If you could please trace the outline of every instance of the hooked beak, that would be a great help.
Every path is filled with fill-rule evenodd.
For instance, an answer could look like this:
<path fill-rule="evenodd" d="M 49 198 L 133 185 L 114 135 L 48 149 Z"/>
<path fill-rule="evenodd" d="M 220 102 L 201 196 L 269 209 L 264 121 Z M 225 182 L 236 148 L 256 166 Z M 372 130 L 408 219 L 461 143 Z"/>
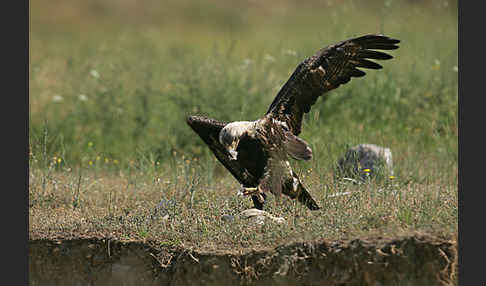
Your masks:
<path fill-rule="evenodd" d="M 228 150 L 230 155 L 230 159 L 233 160 L 237 160 L 237 156 L 238 152 L 234 150 L 230 149 L 231 150 Z"/>

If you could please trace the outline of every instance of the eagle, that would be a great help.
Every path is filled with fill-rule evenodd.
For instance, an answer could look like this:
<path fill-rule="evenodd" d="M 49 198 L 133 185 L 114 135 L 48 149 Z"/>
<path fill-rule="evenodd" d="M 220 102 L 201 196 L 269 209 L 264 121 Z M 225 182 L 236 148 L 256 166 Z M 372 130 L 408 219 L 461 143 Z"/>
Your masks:
<path fill-rule="evenodd" d="M 379 50 L 395 50 L 400 41 L 380 34 L 370 34 L 346 40 L 324 47 L 298 65 L 288 80 L 280 89 L 264 116 L 254 121 L 243 121 L 225 122 L 198 115 L 187 116 L 186 122 L 200 137 L 207 145 L 216 157 L 241 185 L 238 195 L 251 196 L 255 208 L 262 210 L 268 193 L 272 193 L 278 199 L 282 193 L 292 199 L 296 199 L 311 210 L 319 210 L 319 206 L 306 189 L 298 175 L 293 171 L 289 162 L 289 157 L 298 160 L 311 160 L 312 150 L 307 142 L 298 136 L 301 132 L 303 115 L 308 113 L 319 97 L 347 82 L 353 77 L 363 77 L 366 73 L 358 68 L 381 69 L 381 65 L 371 60 L 387 60 L 394 57 Z"/>

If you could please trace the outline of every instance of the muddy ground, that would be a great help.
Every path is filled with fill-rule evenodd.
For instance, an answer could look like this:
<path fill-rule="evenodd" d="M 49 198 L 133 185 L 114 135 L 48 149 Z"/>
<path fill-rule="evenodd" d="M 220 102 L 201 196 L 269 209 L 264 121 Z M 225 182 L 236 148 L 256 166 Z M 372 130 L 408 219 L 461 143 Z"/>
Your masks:
<path fill-rule="evenodd" d="M 455 239 L 441 238 L 424 234 L 411 234 L 393 238 L 373 237 L 339 241 L 328 241 L 324 240 L 294 243 L 269 249 L 208 252 L 202 252 L 178 247 L 156 246 L 149 242 L 121 241 L 98 238 L 90 238 L 63 240 L 30 240 L 29 245 L 29 285 L 36 285 L 225 285 L 392 285 L 451 285 L 454 280 L 457 256 Z"/>

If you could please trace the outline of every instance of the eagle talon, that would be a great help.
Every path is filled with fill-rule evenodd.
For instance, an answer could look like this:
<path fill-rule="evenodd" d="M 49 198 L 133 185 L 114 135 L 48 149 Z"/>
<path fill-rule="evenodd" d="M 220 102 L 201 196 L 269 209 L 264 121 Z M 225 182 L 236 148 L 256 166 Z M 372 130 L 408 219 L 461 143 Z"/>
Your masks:
<path fill-rule="evenodd" d="M 247 187 L 241 186 L 241 188 L 238 193 L 239 196 L 244 196 L 255 195 L 258 199 L 260 203 L 262 203 L 264 202 L 264 198 L 262 195 L 262 191 L 258 188 L 260 187 Z"/>
<path fill-rule="evenodd" d="M 240 190 L 243 195 L 246 196 L 251 195 L 257 193 L 259 192 L 257 191 L 259 191 L 257 187 L 243 187 L 242 190 Z"/>

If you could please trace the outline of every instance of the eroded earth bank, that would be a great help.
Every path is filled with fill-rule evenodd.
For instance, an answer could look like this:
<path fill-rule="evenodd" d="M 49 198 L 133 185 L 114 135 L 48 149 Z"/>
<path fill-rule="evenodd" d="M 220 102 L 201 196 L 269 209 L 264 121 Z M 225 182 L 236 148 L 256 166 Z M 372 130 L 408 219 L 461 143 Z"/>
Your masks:
<path fill-rule="evenodd" d="M 392 239 L 380 237 L 338 241 L 327 241 L 323 240 L 282 245 L 273 249 L 206 252 L 200 252 L 188 249 L 161 246 L 155 247 L 149 243 L 137 242 L 124 242 L 100 238 L 61 240 L 30 240 L 29 245 L 29 285 L 225 285 L 422 285 L 448 285 L 452 283 L 456 266 L 457 253 L 455 240 L 420 234 L 411 234 Z"/>

